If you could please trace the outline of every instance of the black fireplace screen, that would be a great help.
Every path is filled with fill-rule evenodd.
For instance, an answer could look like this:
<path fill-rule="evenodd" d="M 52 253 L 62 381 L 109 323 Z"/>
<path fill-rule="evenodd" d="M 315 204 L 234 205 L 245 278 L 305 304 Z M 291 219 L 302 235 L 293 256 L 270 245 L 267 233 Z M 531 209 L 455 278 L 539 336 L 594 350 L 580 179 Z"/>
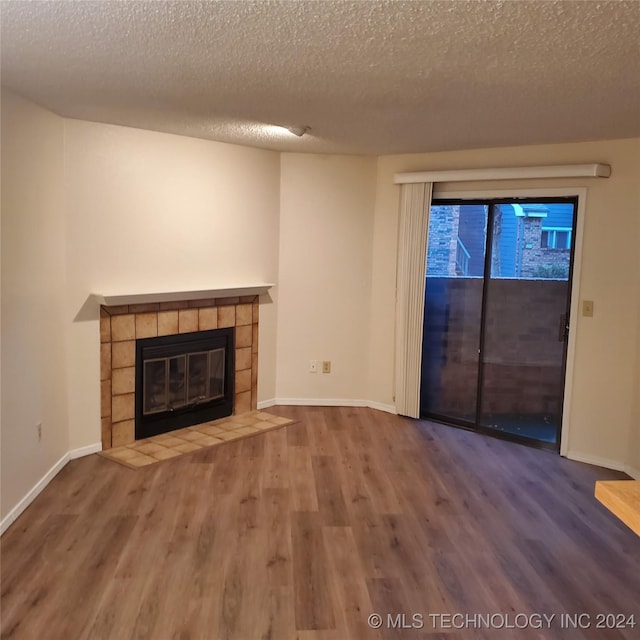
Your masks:
<path fill-rule="evenodd" d="M 225 349 L 219 348 L 213 350 L 197 352 L 169 357 L 145 360 L 143 375 L 143 414 L 145 415 L 183 408 L 188 405 L 195 405 L 224 397 L 224 375 Z"/>
<path fill-rule="evenodd" d="M 234 377 L 233 356 L 233 329 L 221 329 L 194 333 L 136 340 L 136 440 L 152 435 L 230 415 L 233 409 L 233 381 Z"/>

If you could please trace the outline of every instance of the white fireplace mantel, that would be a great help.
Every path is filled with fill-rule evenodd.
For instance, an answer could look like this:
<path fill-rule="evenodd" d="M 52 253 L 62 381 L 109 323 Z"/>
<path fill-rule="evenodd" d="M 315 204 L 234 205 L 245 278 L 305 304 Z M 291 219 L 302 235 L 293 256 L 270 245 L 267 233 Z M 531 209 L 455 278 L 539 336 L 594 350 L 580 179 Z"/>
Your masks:
<path fill-rule="evenodd" d="M 113 306 L 193 300 L 199 300 L 212 298 L 229 298 L 265 294 L 271 287 L 275 286 L 272 282 L 239 286 L 221 287 L 209 289 L 155 292 L 135 293 L 106 293 L 92 294 L 93 298 L 100 304 L 106 306 Z"/>

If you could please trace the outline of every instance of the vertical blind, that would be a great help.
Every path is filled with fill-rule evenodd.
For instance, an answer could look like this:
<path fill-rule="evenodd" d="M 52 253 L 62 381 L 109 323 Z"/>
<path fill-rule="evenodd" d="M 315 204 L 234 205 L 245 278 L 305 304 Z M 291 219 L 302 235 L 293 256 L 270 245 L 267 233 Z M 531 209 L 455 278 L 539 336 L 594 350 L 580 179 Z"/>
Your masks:
<path fill-rule="evenodd" d="M 396 289 L 396 409 L 399 414 L 415 418 L 419 418 L 423 323 L 425 296 L 426 258 L 429 215 L 432 192 L 432 182 L 424 183 L 402 184 L 399 223 L 398 246 L 398 263 Z"/>

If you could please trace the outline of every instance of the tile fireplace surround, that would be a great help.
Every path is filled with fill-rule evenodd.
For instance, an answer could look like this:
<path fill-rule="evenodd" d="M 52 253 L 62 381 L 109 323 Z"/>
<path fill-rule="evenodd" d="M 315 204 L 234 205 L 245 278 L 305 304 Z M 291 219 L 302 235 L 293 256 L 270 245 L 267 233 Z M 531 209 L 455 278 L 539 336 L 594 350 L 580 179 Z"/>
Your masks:
<path fill-rule="evenodd" d="M 235 384 L 234 415 L 257 409 L 258 319 L 259 307 L 257 294 L 232 298 L 205 299 L 109 306 L 100 305 L 100 318 L 101 431 L 102 449 L 107 449 L 128 444 L 134 442 L 135 382 L 135 343 L 136 339 L 231 327 L 235 327 Z"/>

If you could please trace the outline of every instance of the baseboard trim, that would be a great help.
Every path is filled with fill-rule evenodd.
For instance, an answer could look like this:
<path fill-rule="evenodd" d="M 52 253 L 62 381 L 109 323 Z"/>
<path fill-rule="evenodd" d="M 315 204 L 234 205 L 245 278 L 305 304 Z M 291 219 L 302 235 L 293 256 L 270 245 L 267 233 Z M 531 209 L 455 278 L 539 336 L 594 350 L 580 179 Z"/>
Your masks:
<path fill-rule="evenodd" d="M 64 454 L 45 474 L 34 486 L 2 520 L 0 523 L 0 537 L 9 528 L 47 486 L 69 461 L 75 459 L 101 451 L 102 447 L 101 443 L 96 443 L 87 446 L 72 450 Z"/>
<path fill-rule="evenodd" d="M 367 403 L 363 400 L 351 399 L 317 398 L 275 398 L 275 405 L 304 406 L 318 406 L 337 407 L 341 406 L 348 407 L 366 407 Z"/>
<path fill-rule="evenodd" d="M 2 520 L 0 523 L 0 536 L 4 533 L 14 521 L 18 518 L 68 462 L 70 458 L 68 451 L 56 462 L 34 486 Z"/>
<path fill-rule="evenodd" d="M 274 406 L 279 405 L 288 406 L 308 406 L 347 407 L 366 407 L 382 411 L 393 414 L 397 414 L 395 406 L 368 400 L 359 399 L 331 398 L 276 398 L 276 399 L 264 402 L 264 406 Z M 258 408 L 261 408 L 262 403 L 258 403 Z"/>
<path fill-rule="evenodd" d="M 367 407 L 378 410 L 395 415 L 398 415 L 395 405 L 392 405 L 381 403 L 374 401 L 367 401 Z"/>
<path fill-rule="evenodd" d="M 627 473 L 629 473 L 624 464 L 618 461 L 573 451 L 568 451 L 566 456 L 567 458 L 575 461 L 589 464 Z"/>
<path fill-rule="evenodd" d="M 102 451 L 102 443 L 95 443 L 87 446 L 71 450 L 69 453 L 69 457 L 71 460 L 75 459 L 96 453 Z"/>
<path fill-rule="evenodd" d="M 625 467 L 624 471 L 635 480 L 640 480 L 640 469 L 638 469 L 629 465 L 625 465 Z"/>
<path fill-rule="evenodd" d="M 270 400 L 259 401 L 257 404 L 257 409 L 260 410 L 272 407 L 276 405 L 276 400 L 274 399 L 268 399 Z"/>

